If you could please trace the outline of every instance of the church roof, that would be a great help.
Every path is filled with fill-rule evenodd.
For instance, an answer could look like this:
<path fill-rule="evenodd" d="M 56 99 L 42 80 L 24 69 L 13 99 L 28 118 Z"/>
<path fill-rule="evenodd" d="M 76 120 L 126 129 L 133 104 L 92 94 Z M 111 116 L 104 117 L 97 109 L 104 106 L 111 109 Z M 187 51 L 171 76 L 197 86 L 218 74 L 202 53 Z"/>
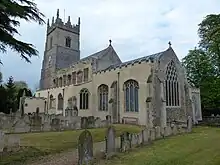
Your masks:
<path fill-rule="evenodd" d="M 110 55 L 114 53 L 115 54 L 117 54 L 113 47 L 111 46 L 113 45 L 109 45 L 108 47 L 100 51 L 88 56 L 84 58 L 80 59 L 80 61 L 89 60 L 91 58 L 99 59 L 105 55 L 109 55 L 108 54 Z"/>
<path fill-rule="evenodd" d="M 158 58 L 164 53 L 168 50 L 167 48 L 167 50 L 153 54 L 145 56 L 135 59 L 128 61 L 126 61 L 120 64 L 115 65 L 111 65 L 111 66 L 105 69 L 106 70 L 112 69 L 115 68 L 121 67 L 132 64 L 144 61 L 153 61 L 157 58 Z M 104 71 L 103 69 L 102 71 Z"/>

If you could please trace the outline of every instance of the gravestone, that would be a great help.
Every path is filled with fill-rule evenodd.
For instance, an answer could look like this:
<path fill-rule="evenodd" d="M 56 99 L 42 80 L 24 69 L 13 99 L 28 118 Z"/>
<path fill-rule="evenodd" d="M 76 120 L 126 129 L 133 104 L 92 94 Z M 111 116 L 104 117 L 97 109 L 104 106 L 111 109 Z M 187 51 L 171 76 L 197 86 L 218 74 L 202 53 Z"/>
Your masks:
<path fill-rule="evenodd" d="M 0 130 L 0 153 L 3 152 L 5 145 L 5 137 L 4 133 Z"/>
<path fill-rule="evenodd" d="M 156 139 L 160 139 L 161 137 L 161 131 L 159 126 L 155 127 L 155 129 Z"/>
<path fill-rule="evenodd" d="M 86 117 L 82 117 L 81 120 L 81 128 L 83 129 L 87 129 L 88 127 L 88 118 Z"/>
<path fill-rule="evenodd" d="M 94 116 L 89 116 L 88 119 L 88 128 L 94 128 L 95 126 L 95 120 Z"/>
<path fill-rule="evenodd" d="M 187 132 L 191 132 L 192 130 L 192 120 L 191 116 L 188 116 L 187 123 Z"/>
<path fill-rule="evenodd" d="M 128 132 L 123 133 L 120 137 L 121 137 L 121 150 L 122 152 L 126 152 L 130 147 L 131 149 L 131 137 L 132 137 L 130 133 Z"/>
<path fill-rule="evenodd" d="M 107 157 L 111 157 L 115 152 L 116 147 L 115 146 L 115 128 L 112 126 L 111 126 L 107 129 L 106 140 L 106 153 Z"/>
<path fill-rule="evenodd" d="M 93 141 L 91 133 L 87 130 L 86 130 L 82 132 L 79 137 L 78 144 L 78 165 L 89 164 L 93 158 Z"/>

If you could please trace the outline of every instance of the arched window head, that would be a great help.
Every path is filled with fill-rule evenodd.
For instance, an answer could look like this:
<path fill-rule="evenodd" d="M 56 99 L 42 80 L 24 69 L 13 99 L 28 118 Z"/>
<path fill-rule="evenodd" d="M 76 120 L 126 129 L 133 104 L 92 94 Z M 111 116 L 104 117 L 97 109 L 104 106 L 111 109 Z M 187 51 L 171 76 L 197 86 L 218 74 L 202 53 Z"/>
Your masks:
<path fill-rule="evenodd" d="M 98 89 L 98 106 L 99 104 L 98 109 L 101 111 L 108 111 L 108 86 L 104 84 L 103 84 L 99 86 Z"/>
<path fill-rule="evenodd" d="M 165 90 L 166 102 L 166 106 L 171 107 L 173 107 L 180 106 L 180 102 L 179 85 L 177 71 L 175 65 L 173 61 L 171 61 L 167 66 L 166 70 L 165 85 Z"/>
<path fill-rule="evenodd" d="M 70 48 L 71 46 L 71 38 L 70 37 L 66 37 L 66 39 L 65 46 Z"/>
<path fill-rule="evenodd" d="M 138 98 L 139 85 L 137 81 L 135 80 L 130 80 L 132 79 L 128 80 L 124 83 L 124 92 L 125 100 L 124 98 L 125 102 L 125 111 L 128 112 L 138 112 L 139 110 L 139 98 L 138 100 L 139 96 Z"/>
<path fill-rule="evenodd" d="M 83 110 L 89 109 L 89 93 L 88 89 L 85 89 L 85 88 L 81 90 L 80 93 L 80 109 Z"/>
<path fill-rule="evenodd" d="M 58 96 L 58 110 L 63 110 L 63 104 L 64 102 L 62 94 L 60 93 Z"/>

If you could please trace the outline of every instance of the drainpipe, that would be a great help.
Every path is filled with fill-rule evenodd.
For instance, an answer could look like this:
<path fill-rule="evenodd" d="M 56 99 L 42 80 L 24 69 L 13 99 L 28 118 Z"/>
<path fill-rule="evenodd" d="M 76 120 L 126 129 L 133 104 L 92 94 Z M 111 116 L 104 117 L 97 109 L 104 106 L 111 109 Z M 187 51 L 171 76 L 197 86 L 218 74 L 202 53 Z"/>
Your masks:
<path fill-rule="evenodd" d="M 64 95 L 65 87 L 61 90 L 63 90 L 63 117 L 65 113 L 64 102 Z"/>
<path fill-rule="evenodd" d="M 118 75 L 117 78 L 117 96 L 118 100 L 117 98 L 118 101 L 117 105 L 118 119 L 118 123 L 120 123 L 120 96 L 119 98 L 120 94 L 119 96 L 120 88 L 120 81 L 119 83 L 120 77 L 120 72 L 118 72 L 117 75 Z"/>

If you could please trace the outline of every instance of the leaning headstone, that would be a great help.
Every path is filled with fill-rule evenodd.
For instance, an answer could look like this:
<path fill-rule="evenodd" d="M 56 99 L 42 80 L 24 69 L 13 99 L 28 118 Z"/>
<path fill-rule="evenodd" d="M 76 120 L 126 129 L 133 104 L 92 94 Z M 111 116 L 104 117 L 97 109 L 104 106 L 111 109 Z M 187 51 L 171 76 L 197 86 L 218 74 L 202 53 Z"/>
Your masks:
<path fill-rule="evenodd" d="M 115 130 L 113 126 L 110 126 L 107 131 L 106 138 L 106 155 L 107 157 L 111 157 L 115 152 L 116 147 L 115 146 Z"/>
<path fill-rule="evenodd" d="M 126 132 L 122 134 L 121 137 L 121 151 L 124 152 L 128 151 L 129 149 L 130 147 L 131 149 L 131 134 L 128 132 Z"/>
<path fill-rule="evenodd" d="M 177 126 L 174 124 L 172 128 L 172 135 L 177 135 L 178 133 Z"/>
<path fill-rule="evenodd" d="M 93 142 L 91 133 L 87 130 L 86 130 L 82 132 L 79 137 L 78 144 L 78 165 L 82 165 L 85 164 L 87 165 L 92 161 L 93 157 Z"/>
<path fill-rule="evenodd" d="M 187 125 L 187 132 L 191 132 L 192 130 L 192 120 L 191 116 L 188 116 Z"/>

